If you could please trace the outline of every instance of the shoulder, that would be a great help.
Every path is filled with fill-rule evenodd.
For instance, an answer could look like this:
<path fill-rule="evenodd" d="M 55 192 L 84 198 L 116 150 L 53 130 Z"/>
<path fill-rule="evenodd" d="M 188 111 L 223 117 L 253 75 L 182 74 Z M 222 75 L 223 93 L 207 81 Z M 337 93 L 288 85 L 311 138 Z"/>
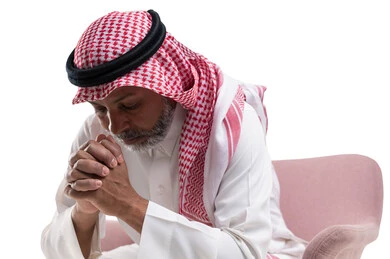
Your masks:
<path fill-rule="evenodd" d="M 242 134 L 245 138 L 245 135 L 256 135 L 257 137 L 261 137 L 263 140 L 265 137 L 265 132 L 264 132 L 262 124 L 257 112 L 256 111 L 252 106 L 245 102 L 243 112 L 242 126 L 241 131 L 241 136 Z"/>
<path fill-rule="evenodd" d="M 253 157 L 262 157 L 267 151 L 266 142 L 265 138 L 266 138 L 261 122 L 254 108 L 245 102 L 243 113 L 240 136 L 238 141 L 236 150 L 233 156 L 232 161 L 234 163 L 248 156 Z"/>

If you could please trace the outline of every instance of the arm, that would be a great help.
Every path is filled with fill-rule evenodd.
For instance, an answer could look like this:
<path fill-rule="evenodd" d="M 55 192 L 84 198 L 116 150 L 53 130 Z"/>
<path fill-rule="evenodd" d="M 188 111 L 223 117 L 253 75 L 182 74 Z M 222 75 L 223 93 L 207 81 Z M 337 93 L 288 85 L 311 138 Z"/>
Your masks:
<path fill-rule="evenodd" d="M 76 202 L 73 207 L 66 208 L 66 216 L 62 217 L 61 223 L 66 225 L 65 230 L 63 226 L 58 226 L 61 232 L 53 231 L 52 237 L 56 239 L 62 236 L 73 240 L 75 235 L 78 243 L 74 250 L 81 251 L 84 258 L 89 258 L 92 245 L 92 241 L 100 211 L 105 212 L 109 215 L 116 215 L 110 214 L 110 210 L 119 211 L 114 205 L 121 206 L 123 205 L 112 200 L 116 195 L 111 193 L 107 194 L 107 189 L 115 189 L 110 184 L 114 181 L 127 183 L 117 178 L 124 174 L 114 173 L 110 176 L 110 171 L 117 167 L 117 171 L 126 170 L 126 179 L 127 177 L 127 169 L 121 157 L 120 147 L 114 142 L 112 138 L 106 138 L 102 135 L 99 135 L 96 141 L 90 140 L 84 144 L 75 152 L 70 156 L 68 172 L 57 193 L 58 200 L 57 205 L 61 205 L 61 200 L 68 199 L 62 195 L 65 194 Z M 59 249 L 52 249 L 60 246 L 55 242 L 52 244 L 45 244 L 50 252 L 54 252 Z M 54 229 L 53 225 L 44 230 L 45 237 L 50 233 L 49 228 Z M 72 235 L 62 235 L 61 231 L 67 232 L 72 232 Z M 103 186 L 103 182 L 107 182 L 107 186 Z M 60 256 L 64 256 L 64 251 L 62 251 Z M 44 237 L 47 241 L 51 238 Z M 72 227 L 67 221 L 71 221 Z M 120 162 L 123 166 L 118 166 Z M 43 245 L 43 250 L 46 250 Z"/>
<path fill-rule="evenodd" d="M 150 201 L 146 215 L 142 232 L 139 254 L 140 258 L 155 257 L 159 254 L 167 258 L 264 258 L 271 235 L 269 204 L 269 197 L 272 185 L 272 165 L 264 143 L 264 136 L 261 131 L 254 132 L 254 128 L 259 126 L 257 116 L 253 113 L 249 112 L 244 122 L 243 137 L 240 141 L 236 154 L 230 164 L 221 182 L 215 202 L 215 209 L 214 214 L 215 220 L 214 228 L 197 222 L 189 221 L 184 217 L 166 209 Z M 248 147 L 248 142 L 253 144 Z"/>
<path fill-rule="evenodd" d="M 42 232 L 41 237 L 41 245 L 42 251 L 46 258 L 56 258 L 60 259 L 73 258 L 84 258 L 80 249 L 77 242 L 77 238 L 74 230 L 73 225 L 71 218 L 71 213 L 73 208 L 74 202 L 67 198 L 63 196 L 63 191 L 66 185 L 66 181 L 64 179 L 60 185 L 58 189 L 56 197 L 57 209 L 50 224 L 46 226 Z"/>
<path fill-rule="evenodd" d="M 77 234 L 72 221 L 72 212 L 75 207 L 75 201 L 69 198 L 64 195 L 64 190 L 67 183 L 65 179 L 64 179 L 59 186 L 56 197 L 57 209 L 50 224 L 46 226 L 41 235 L 41 247 L 45 258 L 52 259 L 84 258 L 84 256 L 78 242 Z M 91 249 L 93 251 L 98 251 L 98 227 L 94 225 L 94 242 Z M 104 221 L 104 217 L 100 217 L 100 221 Z"/>
<path fill-rule="evenodd" d="M 77 204 L 76 204 L 72 211 L 71 215 L 72 221 L 78 241 L 81 250 L 84 257 L 88 258 L 90 254 L 92 242 L 92 238 L 96 224 L 98 220 L 99 212 L 91 213 L 87 213 L 83 212 Z"/>
<path fill-rule="evenodd" d="M 76 205 L 72 212 L 72 219 L 73 223 L 80 247 L 85 257 L 89 256 L 94 229 L 99 211 L 106 215 L 115 216 L 123 220 L 134 229 L 141 233 L 143 221 L 147 205 L 147 201 L 139 196 L 132 187 L 129 181 L 127 167 L 119 146 L 111 136 L 98 135 L 96 141 L 90 140 L 85 143 L 75 154 L 71 156 L 70 165 L 72 168 L 67 175 L 67 180 L 68 184 L 65 188 L 65 194 L 76 201 Z"/>
<path fill-rule="evenodd" d="M 84 258 L 83 253 L 89 249 L 81 248 L 79 245 L 78 239 L 85 239 L 85 237 L 81 237 L 78 227 L 81 226 L 87 226 L 85 222 L 81 223 L 82 218 L 78 218 L 77 214 L 81 211 L 77 208 L 75 200 L 70 198 L 63 193 L 68 183 L 65 176 L 58 188 L 55 201 L 56 201 L 57 209 L 50 224 L 47 225 L 42 232 L 41 237 L 41 248 L 46 258 L 66 259 L 71 258 Z M 71 154 L 75 153 L 82 145 L 86 141 L 99 133 L 99 129 L 93 116 L 91 116 L 85 121 L 72 145 Z M 91 236 L 93 242 L 87 245 L 94 252 L 98 252 L 100 249 L 99 237 L 100 233 L 99 225 L 104 225 L 105 216 L 95 213 L 93 219 L 88 219 L 89 228 L 89 232 L 91 232 L 91 225 L 93 231 L 87 235 Z M 97 218 L 99 218 L 100 224 L 96 224 Z M 74 220 L 71 218 L 75 216 L 76 221 L 74 225 Z M 73 168 L 69 167 L 66 174 Z M 96 213 L 96 208 L 92 207 Z"/>
<path fill-rule="evenodd" d="M 99 144 L 104 138 L 101 137 L 95 141 L 90 141 L 103 132 L 96 118 L 92 115 L 85 122 L 73 144 L 69 167 L 65 178 L 59 186 L 56 197 L 57 210 L 52 221 L 43 231 L 41 237 L 41 248 L 47 258 L 65 259 L 70 258 L 88 258 L 90 252 L 92 257 L 100 253 L 100 235 L 104 233 L 104 214 L 113 215 L 123 218 L 127 223 L 140 232 L 147 205 L 147 201 L 139 198 L 131 199 L 131 194 L 129 199 L 122 199 L 115 208 L 111 206 L 113 199 L 120 191 L 115 191 L 116 187 L 120 186 L 134 194 L 135 193 L 128 181 L 126 166 L 120 158 L 115 160 L 116 165 L 110 165 L 113 159 L 121 153 L 105 140 Z M 111 176 L 103 175 L 103 166 L 112 169 L 116 167 Z M 120 215 L 137 215 L 128 219 Z M 131 201 L 129 206 L 122 206 L 126 201 Z M 102 183 L 105 177 L 104 189 L 98 183 Z M 130 213 L 126 212 L 123 208 L 129 209 Z M 96 144 L 101 145 L 96 150 Z M 97 164 L 97 160 L 103 162 Z M 124 192 L 125 196 L 130 192 Z M 95 190 L 102 188 L 99 192 Z M 99 214 L 98 210 L 104 212 Z M 114 188 L 110 185 L 114 183 Z M 140 201 L 135 204 L 135 200 Z M 98 197 L 93 195 L 97 193 Z M 99 224 L 96 223 L 99 218 Z"/>

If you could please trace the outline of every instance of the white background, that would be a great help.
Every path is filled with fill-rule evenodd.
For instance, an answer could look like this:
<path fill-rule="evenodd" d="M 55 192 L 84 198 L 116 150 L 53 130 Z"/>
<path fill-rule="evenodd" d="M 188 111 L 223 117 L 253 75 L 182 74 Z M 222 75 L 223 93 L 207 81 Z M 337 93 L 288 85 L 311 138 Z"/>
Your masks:
<path fill-rule="evenodd" d="M 346 153 L 357 153 L 374 158 L 382 168 L 385 191 L 390 186 L 389 137 L 390 42 L 389 38 L 390 20 L 388 1 L 370 0 L 286 1 L 215 1 L 209 0 L 187 1 L 96 1 L 78 0 L 56 1 L 16 1 L 2 1 L 0 8 L 1 124 L 1 161 L 0 194 L 2 207 L 0 225 L 2 258 L 43 258 L 40 248 L 40 234 L 45 225 L 50 221 L 55 209 L 54 197 L 57 186 L 65 171 L 70 145 L 83 119 L 93 110 L 86 104 L 71 106 L 71 100 L 77 89 L 66 80 L 65 61 L 82 33 L 91 22 L 110 11 L 118 10 L 153 9 L 159 13 L 168 30 L 181 42 L 220 65 L 225 72 L 243 81 L 262 84 L 268 87 L 265 99 L 269 117 L 268 146 L 273 159 L 301 158 Z M 363 258 L 385 258 L 389 253 L 389 203 L 385 196 L 381 233 L 377 240 L 365 249 Z"/>

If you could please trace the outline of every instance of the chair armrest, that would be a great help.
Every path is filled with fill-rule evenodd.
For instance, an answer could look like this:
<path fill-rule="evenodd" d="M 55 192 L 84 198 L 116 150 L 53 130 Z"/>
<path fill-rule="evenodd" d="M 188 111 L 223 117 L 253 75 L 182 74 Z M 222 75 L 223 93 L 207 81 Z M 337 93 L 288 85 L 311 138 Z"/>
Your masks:
<path fill-rule="evenodd" d="M 116 220 L 106 220 L 106 233 L 105 237 L 101 240 L 101 247 L 102 251 L 108 251 L 121 246 L 126 245 L 133 243 L 133 242 L 127 234 Z"/>
<path fill-rule="evenodd" d="M 302 259 L 324 259 L 347 258 L 351 259 L 360 257 L 365 246 L 376 239 L 379 231 L 379 227 L 373 223 L 368 224 L 354 225 L 336 225 L 326 228 L 315 236 L 308 244 Z"/>

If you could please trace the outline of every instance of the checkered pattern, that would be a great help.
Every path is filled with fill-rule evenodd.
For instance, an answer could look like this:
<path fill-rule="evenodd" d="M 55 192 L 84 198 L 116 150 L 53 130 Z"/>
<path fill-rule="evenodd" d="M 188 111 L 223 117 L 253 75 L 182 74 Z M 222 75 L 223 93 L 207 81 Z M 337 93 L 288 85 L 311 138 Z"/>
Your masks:
<path fill-rule="evenodd" d="M 213 114 L 219 88 L 224 80 L 217 66 L 202 56 L 192 51 L 180 43 L 171 35 L 167 33 L 164 43 L 154 55 L 138 68 L 111 82 L 96 86 L 85 88 L 79 88 L 77 93 L 73 100 L 73 104 L 104 99 L 114 90 L 120 87 L 131 86 L 142 87 L 152 90 L 161 95 L 172 99 L 179 103 L 188 110 L 180 138 L 179 161 L 179 213 L 190 219 L 210 225 L 212 224 L 206 211 L 203 194 L 205 156 L 210 137 Z M 135 47 L 145 36 L 151 26 L 151 17 L 149 13 L 142 11 L 134 12 L 112 12 L 92 23 L 83 34 L 75 49 L 74 62 L 79 69 L 90 68 L 111 61 Z M 233 155 L 239 138 L 244 102 L 247 97 L 250 104 L 255 107 L 257 103 L 259 114 L 263 114 L 260 118 L 265 129 L 267 124 L 266 110 L 262 104 L 262 100 L 265 88 L 261 86 L 251 86 L 243 84 L 239 86 L 233 102 L 228 109 L 223 123 L 224 129 L 227 134 L 226 147 L 229 160 Z M 266 258 L 278 258 L 268 254 Z"/>
<path fill-rule="evenodd" d="M 161 95 L 172 99 L 184 106 L 188 111 L 184 124 L 180 141 L 179 160 L 179 212 L 189 218 L 211 225 L 203 203 L 204 162 L 212 121 L 213 109 L 215 104 L 217 88 L 217 67 L 201 55 L 193 52 L 180 43 L 171 35 L 167 33 L 164 43 L 156 53 L 140 67 L 113 81 L 105 84 L 86 88 L 80 88 L 73 100 L 74 104 L 82 102 L 103 99 L 114 90 L 120 87 L 127 86 L 143 87 L 152 90 Z M 151 16 L 146 12 L 139 11 L 135 12 L 113 12 L 93 22 L 83 34 L 75 49 L 74 63 L 79 68 L 90 68 L 114 59 L 136 46 L 146 35 L 151 25 Z"/>
<path fill-rule="evenodd" d="M 124 86 L 135 86 L 144 87 L 155 91 L 160 94 L 175 99 L 183 100 L 186 107 L 194 105 L 183 93 L 183 89 L 190 86 L 193 79 L 191 73 L 190 64 L 180 56 L 178 49 L 180 47 L 172 36 L 167 34 L 164 44 L 156 54 L 141 66 L 127 74 L 109 83 L 87 88 L 80 88 L 73 100 L 74 104 L 82 102 L 103 99 L 116 88 Z M 112 60 L 120 56 L 134 47 L 145 37 L 151 25 L 151 17 L 149 13 L 140 11 L 124 13 L 118 12 L 113 12 L 97 20 L 91 24 L 83 34 L 76 47 L 74 61 L 77 68 L 90 68 Z"/>

